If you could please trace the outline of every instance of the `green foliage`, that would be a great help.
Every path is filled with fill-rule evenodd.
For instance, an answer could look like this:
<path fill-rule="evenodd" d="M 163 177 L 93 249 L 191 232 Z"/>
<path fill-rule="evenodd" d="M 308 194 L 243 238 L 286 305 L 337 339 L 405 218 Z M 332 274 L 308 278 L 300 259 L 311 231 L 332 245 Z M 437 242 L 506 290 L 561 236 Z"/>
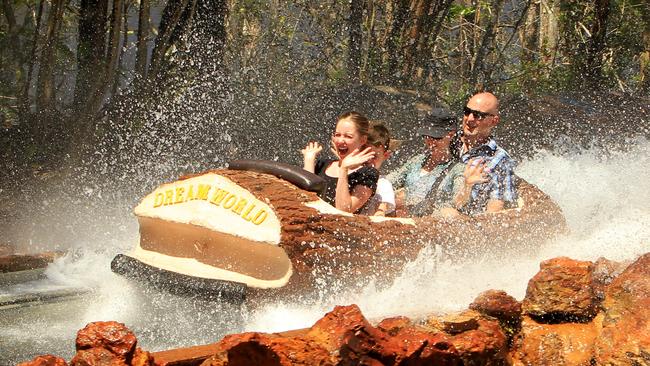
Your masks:
<path fill-rule="evenodd" d="M 460 17 L 467 18 L 474 15 L 476 11 L 476 8 L 470 5 L 465 5 L 458 3 L 454 3 L 453 5 L 452 3 L 448 16 L 450 18 L 456 18 Z"/>

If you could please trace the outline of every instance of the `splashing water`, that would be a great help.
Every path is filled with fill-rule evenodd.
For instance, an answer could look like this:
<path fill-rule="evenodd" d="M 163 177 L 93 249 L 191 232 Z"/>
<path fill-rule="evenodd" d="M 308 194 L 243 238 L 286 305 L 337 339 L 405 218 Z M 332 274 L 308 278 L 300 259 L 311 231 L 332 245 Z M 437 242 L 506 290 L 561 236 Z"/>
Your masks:
<path fill-rule="evenodd" d="M 357 303 L 368 318 L 377 319 L 392 315 L 414 316 L 465 309 L 482 290 L 502 289 L 519 299 L 523 299 L 528 281 L 538 270 L 540 261 L 559 256 L 566 256 L 576 259 L 593 261 L 601 257 L 621 261 L 633 259 L 639 255 L 650 251 L 650 175 L 649 140 L 630 140 L 627 152 L 607 152 L 597 149 L 566 151 L 561 154 L 544 151 L 518 165 L 518 174 L 547 193 L 561 206 L 570 229 L 569 234 L 550 240 L 533 253 L 511 256 L 495 259 L 474 260 L 463 263 L 446 258 L 434 246 L 424 250 L 415 261 L 409 264 L 389 288 L 378 290 L 372 284 L 357 294 L 345 294 L 317 308 L 273 306 L 262 309 L 249 320 L 247 329 L 273 331 L 309 326 L 336 304 Z"/>
<path fill-rule="evenodd" d="M 50 266 L 47 271 L 48 281 L 26 284 L 29 288 L 79 288 L 90 292 L 69 301 L 38 306 L 0 311 L 0 364 L 11 364 L 45 353 L 54 353 L 69 359 L 73 353 L 75 332 L 90 321 L 115 320 L 126 323 L 137 334 L 141 347 L 152 351 L 218 341 L 224 334 L 245 330 L 276 331 L 308 327 L 336 304 L 357 303 L 367 317 L 375 320 L 394 315 L 414 316 L 464 309 L 479 292 L 489 289 L 501 289 L 520 299 L 524 296 L 528 279 L 536 273 L 540 261 L 557 256 L 568 256 L 576 259 L 595 260 L 601 256 L 614 260 L 630 260 L 650 249 L 650 141 L 643 139 L 630 140 L 626 152 L 608 151 L 597 148 L 557 152 L 541 151 L 519 165 L 517 173 L 550 195 L 563 209 L 570 228 L 570 234 L 552 239 L 533 252 L 496 259 L 474 259 L 470 261 L 459 261 L 445 256 L 434 243 L 423 251 L 416 260 L 408 264 L 394 282 L 387 288 L 379 288 L 372 283 L 356 293 L 342 293 L 317 305 L 282 303 L 270 304 L 243 314 L 231 307 L 190 298 L 179 298 L 138 286 L 110 272 L 109 263 L 115 253 L 129 249 L 132 241 L 124 240 L 124 235 L 113 241 L 105 242 L 102 249 L 91 249 L 95 246 L 80 242 L 76 249 Z M 134 236 L 133 224 L 115 223 L 129 226 L 129 235 Z M 26 288 L 14 287 L 9 291 L 20 292 Z"/>

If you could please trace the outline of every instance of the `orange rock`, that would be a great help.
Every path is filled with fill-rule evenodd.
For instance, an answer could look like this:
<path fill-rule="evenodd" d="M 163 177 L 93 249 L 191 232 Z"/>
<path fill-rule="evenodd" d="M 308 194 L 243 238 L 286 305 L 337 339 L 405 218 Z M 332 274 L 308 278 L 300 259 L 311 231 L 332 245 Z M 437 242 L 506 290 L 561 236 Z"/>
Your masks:
<path fill-rule="evenodd" d="M 522 306 L 523 313 L 542 319 L 546 322 L 582 321 L 591 319 L 596 313 L 599 303 L 595 294 L 592 276 L 593 272 L 593 263 L 586 261 L 579 261 L 560 256 L 540 263 L 540 270 L 529 282 Z"/>
<path fill-rule="evenodd" d="M 414 324 L 410 318 L 403 316 L 393 317 L 384 319 L 379 323 L 377 324 L 377 328 L 382 331 L 392 336 L 396 335 L 400 330 L 406 327 L 412 326 Z"/>
<path fill-rule="evenodd" d="M 597 321 L 586 323 L 546 324 L 537 322 L 526 315 L 523 319 L 520 333 L 515 337 L 511 352 L 511 356 L 513 360 L 513 365 L 525 365 L 548 366 L 562 365 L 569 366 L 590 366 L 593 357 L 594 345 L 597 334 Z"/>
<path fill-rule="evenodd" d="M 478 319 L 478 328 L 462 332 L 453 336 L 450 341 L 453 346 L 457 351 L 462 361 L 462 365 L 504 365 L 508 354 L 508 344 L 506 336 L 496 319 L 491 320 L 485 319 Z"/>
<path fill-rule="evenodd" d="M 154 365 L 154 361 L 152 356 L 149 352 L 145 351 L 138 347 L 135 351 L 133 357 L 131 361 L 131 366 L 152 366 Z"/>
<path fill-rule="evenodd" d="M 487 290 L 478 295 L 468 307 L 481 313 L 498 319 L 504 321 L 510 321 L 519 318 L 521 315 L 521 303 L 504 291 L 500 290 Z"/>
<path fill-rule="evenodd" d="M 34 358 L 33 360 L 21 363 L 16 366 L 68 366 L 67 362 L 63 359 L 59 357 L 52 355 L 41 355 Z"/>
<path fill-rule="evenodd" d="M 114 354 L 122 357 L 129 361 L 136 346 L 137 340 L 135 336 L 124 324 L 113 321 L 87 323 L 86 327 L 78 331 L 76 341 L 76 347 L 77 351 L 95 348 L 104 348 Z"/>
<path fill-rule="evenodd" d="M 130 366 L 123 357 L 119 356 L 104 348 L 100 347 L 85 349 L 79 350 L 70 362 L 70 366 Z"/>
<path fill-rule="evenodd" d="M 308 365 L 321 366 L 334 365 L 333 357 L 322 347 L 312 341 L 293 337 L 279 337 L 273 334 L 257 333 L 253 332 L 226 336 L 222 342 L 224 350 L 204 362 L 202 366 L 218 366 L 222 365 L 235 366 L 247 366 L 251 365 L 270 366 Z"/>
<path fill-rule="evenodd" d="M 633 263 L 622 273 L 612 281 L 605 291 L 605 298 L 603 302 L 604 316 L 601 333 L 596 343 L 596 364 L 619 365 L 650 365 L 650 253 L 646 253 Z"/>

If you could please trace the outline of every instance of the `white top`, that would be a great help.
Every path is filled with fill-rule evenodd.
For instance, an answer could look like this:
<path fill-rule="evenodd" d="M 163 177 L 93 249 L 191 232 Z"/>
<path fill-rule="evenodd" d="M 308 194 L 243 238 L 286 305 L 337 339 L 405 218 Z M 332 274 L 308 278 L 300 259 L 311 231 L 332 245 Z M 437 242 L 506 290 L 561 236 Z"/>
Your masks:
<path fill-rule="evenodd" d="M 383 177 L 379 177 L 377 184 L 376 193 L 372 196 L 364 206 L 360 212 L 360 214 L 365 215 L 372 215 L 376 212 L 378 208 L 381 203 L 386 203 L 387 207 L 386 214 L 392 213 L 395 209 L 395 195 L 393 187 L 390 181 Z"/>

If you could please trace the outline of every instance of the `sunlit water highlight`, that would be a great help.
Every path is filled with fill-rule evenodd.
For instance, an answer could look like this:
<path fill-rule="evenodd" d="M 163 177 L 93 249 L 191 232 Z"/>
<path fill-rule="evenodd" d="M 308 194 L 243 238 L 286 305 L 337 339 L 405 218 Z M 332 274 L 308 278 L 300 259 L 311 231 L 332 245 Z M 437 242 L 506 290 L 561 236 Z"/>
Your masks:
<path fill-rule="evenodd" d="M 570 234 L 550 240 L 539 248 L 531 248 L 519 254 L 495 259 L 481 258 L 463 261 L 443 255 L 433 242 L 414 262 L 408 264 L 390 287 L 378 289 L 371 284 L 352 294 L 342 293 L 317 305 L 276 303 L 261 306 L 255 310 L 239 313 L 230 307 L 194 299 L 180 298 L 148 290 L 111 273 L 109 263 L 115 253 L 127 251 L 132 243 L 122 237 L 102 244 L 102 250 L 81 248 L 98 247 L 77 242 L 77 249 L 47 268 L 47 280 L 11 288 L 13 292 L 58 288 L 77 288 L 91 291 L 73 301 L 4 311 L 0 316 L 0 364 L 10 364 L 30 358 L 37 354 L 54 353 L 69 359 L 73 354 L 75 332 L 89 322 L 100 320 L 116 320 L 125 323 L 134 330 L 143 348 L 152 351 L 218 341 L 226 333 L 245 330 L 276 331 L 308 327 L 336 304 L 357 303 L 368 318 L 375 319 L 398 314 L 412 316 L 435 312 L 446 312 L 465 308 L 479 292 L 489 289 L 502 289 L 519 299 L 523 298 L 528 279 L 536 273 L 541 260 L 559 256 L 588 260 L 604 257 L 615 260 L 629 260 L 650 250 L 650 145 L 646 139 L 630 140 L 626 152 L 609 152 L 594 148 L 558 153 L 542 151 L 519 165 L 518 174 L 541 188 L 561 205 L 570 227 Z M 123 221 L 112 225 L 130 225 Z"/>

